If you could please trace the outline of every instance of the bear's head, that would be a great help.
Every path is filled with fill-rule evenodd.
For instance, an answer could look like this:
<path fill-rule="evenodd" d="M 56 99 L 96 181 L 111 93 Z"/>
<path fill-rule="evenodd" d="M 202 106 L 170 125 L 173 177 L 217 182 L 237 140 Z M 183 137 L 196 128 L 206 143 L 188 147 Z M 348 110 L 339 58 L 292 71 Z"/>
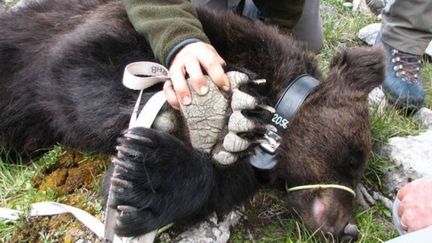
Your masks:
<path fill-rule="evenodd" d="M 382 51 L 378 48 L 357 48 L 344 51 L 336 56 L 331 63 L 330 72 L 325 82 L 322 82 L 303 104 L 285 133 L 277 153 L 278 163 L 273 170 L 271 178 L 288 188 L 304 185 L 320 185 L 337 184 L 354 190 L 364 170 L 371 146 L 370 124 L 367 97 L 371 90 L 381 84 L 384 76 L 384 57 Z M 324 237 L 330 237 L 342 240 L 352 240 L 356 238 L 358 230 L 354 222 L 352 212 L 355 195 L 344 189 L 332 188 L 313 188 L 288 192 L 286 199 L 290 208 L 299 216 L 311 230 L 319 230 Z"/>
<path fill-rule="evenodd" d="M 304 74 L 308 74 L 323 82 L 309 95 L 282 136 L 282 141 L 276 153 L 277 164 L 267 177 L 277 186 L 290 188 L 303 185 L 335 184 L 344 186 L 345 190 L 333 188 L 325 189 L 307 189 L 288 192 L 287 199 L 288 207 L 303 220 L 311 231 L 319 230 L 319 235 L 341 240 L 351 240 L 357 238 L 358 230 L 353 218 L 353 209 L 354 195 L 347 191 L 354 190 L 364 170 L 371 147 L 371 133 L 367 98 L 370 91 L 381 84 L 384 78 L 384 54 L 381 48 L 362 47 L 344 50 L 333 58 L 327 78 L 323 79 L 314 55 L 307 51 L 302 43 L 272 27 L 256 21 L 249 21 L 234 15 L 219 15 L 206 11 L 199 11 L 199 15 L 205 31 L 212 43 L 228 64 L 253 71 L 254 77 L 267 79 L 267 83 L 260 95 L 267 97 L 269 105 L 275 104 L 291 81 Z"/>

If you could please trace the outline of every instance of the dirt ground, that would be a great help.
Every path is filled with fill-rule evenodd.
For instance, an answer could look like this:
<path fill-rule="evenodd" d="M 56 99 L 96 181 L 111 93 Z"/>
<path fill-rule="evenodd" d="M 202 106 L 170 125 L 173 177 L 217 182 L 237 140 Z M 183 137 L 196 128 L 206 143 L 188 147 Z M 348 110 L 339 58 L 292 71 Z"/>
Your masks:
<path fill-rule="evenodd" d="M 108 156 L 99 155 L 93 156 L 85 155 L 79 152 L 68 151 L 61 155 L 57 162 L 49 168 L 46 168 L 39 172 L 33 177 L 32 182 L 33 187 L 37 189 L 37 193 L 53 193 L 57 199 L 56 201 L 62 203 L 82 209 L 102 220 L 103 209 L 101 205 L 102 201 L 99 190 L 103 175 L 110 162 Z M 62 214 L 62 215 L 46 217 L 38 217 L 26 219 L 22 219 L 14 233 L 13 242 L 75 242 L 79 240 L 94 242 L 99 242 L 98 238 L 92 233 L 87 230 L 81 223 L 76 220 L 69 214 Z"/>

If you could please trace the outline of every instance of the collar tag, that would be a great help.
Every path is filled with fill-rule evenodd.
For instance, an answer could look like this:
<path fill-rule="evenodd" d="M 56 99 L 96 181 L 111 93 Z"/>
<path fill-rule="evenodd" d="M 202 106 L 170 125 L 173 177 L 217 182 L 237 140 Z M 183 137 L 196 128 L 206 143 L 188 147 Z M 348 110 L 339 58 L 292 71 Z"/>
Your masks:
<path fill-rule="evenodd" d="M 263 139 L 260 144 L 260 145 L 263 149 L 269 153 L 275 153 L 276 149 L 278 148 L 280 144 L 281 136 L 277 133 L 276 128 L 275 129 L 272 125 L 270 129 L 269 127 L 264 135 Z"/>

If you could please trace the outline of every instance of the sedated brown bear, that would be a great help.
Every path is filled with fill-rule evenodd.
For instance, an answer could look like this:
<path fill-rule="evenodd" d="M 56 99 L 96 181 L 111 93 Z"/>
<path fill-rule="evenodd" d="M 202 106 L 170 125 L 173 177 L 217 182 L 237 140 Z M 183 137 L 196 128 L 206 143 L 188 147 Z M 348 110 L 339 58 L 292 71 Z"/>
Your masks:
<path fill-rule="evenodd" d="M 114 176 L 120 189 L 108 206 L 125 212 L 117 215 L 115 231 L 119 236 L 138 236 L 172 222 L 189 223 L 202 219 L 214 211 L 223 214 L 253 196 L 260 182 L 264 181 L 275 188 L 283 190 L 287 187 L 316 184 L 336 184 L 355 189 L 362 174 L 371 146 L 370 127 L 367 100 L 368 93 L 382 82 L 384 65 L 381 50 L 374 48 L 361 48 L 344 50 L 333 58 L 327 78 L 321 75 L 314 56 L 306 51 L 302 44 L 281 33 L 275 28 L 228 13 L 216 13 L 200 9 L 198 14 L 206 33 L 215 47 L 227 63 L 227 70 L 238 70 L 247 74 L 250 79 L 266 79 L 265 85 L 244 84 L 240 89 L 256 98 L 261 103 L 274 106 L 291 82 L 301 75 L 308 75 L 322 81 L 307 97 L 286 129 L 281 135 L 280 145 L 272 156 L 276 163 L 272 169 L 260 170 L 250 164 L 258 145 L 254 143 L 230 165 L 223 166 L 216 162 L 209 153 L 192 148 L 186 129 L 186 123 L 181 113 L 165 105 L 162 112 L 171 112 L 176 120 L 176 129 L 170 134 L 155 129 L 137 128 L 126 130 L 137 94 L 121 85 L 122 70 L 128 63 L 145 60 L 155 61 L 148 43 L 134 31 L 121 4 L 112 0 L 73 1 L 45 0 L 16 10 L 0 13 L 0 87 L 2 94 L 0 101 L 0 146 L 13 149 L 23 156 L 35 157 L 39 148 L 46 148 L 57 143 L 87 151 L 96 151 L 114 154 L 116 145 L 127 151 L 115 158 L 124 164 Z M 358 233 L 353 217 L 354 196 L 347 191 L 335 188 L 323 189 L 315 188 L 286 193 L 287 207 L 295 211 L 311 230 L 319 229 L 322 235 L 330 234 L 339 240 L 355 240 Z M 243 112 L 260 128 L 266 122 L 262 111 Z M 242 136 L 251 141 L 263 135 L 262 129 L 256 129 Z M 144 93 L 145 101 L 155 92 L 156 88 Z M 226 117 L 231 115 L 232 110 L 227 108 Z"/>

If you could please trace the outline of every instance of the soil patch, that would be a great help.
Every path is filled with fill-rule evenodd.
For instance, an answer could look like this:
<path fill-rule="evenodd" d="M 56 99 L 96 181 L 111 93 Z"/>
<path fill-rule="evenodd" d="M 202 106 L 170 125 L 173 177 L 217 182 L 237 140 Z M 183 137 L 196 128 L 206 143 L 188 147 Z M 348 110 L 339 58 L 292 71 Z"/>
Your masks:
<path fill-rule="evenodd" d="M 71 151 L 67 151 L 60 156 L 55 164 L 38 172 L 32 179 L 32 185 L 36 188 L 38 193 L 53 193 L 57 197 L 56 201 L 62 203 L 82 209 L 93 215 L 101 219 L 102 215 L 101 198 L 99 194 L 99 190 L 103 175 L 110 163 L 109 157 L 105 155 L 87 155 L 79 152 Z M 86 242 L 100 242 L 100 240 L 69 214 L 62 214 L 62 215 L 47 217 L 39 217 L 28 219 L 23 219 L 14 234 L 14 242 L 74 242 L 78 240 L 83 240 Z"/>

